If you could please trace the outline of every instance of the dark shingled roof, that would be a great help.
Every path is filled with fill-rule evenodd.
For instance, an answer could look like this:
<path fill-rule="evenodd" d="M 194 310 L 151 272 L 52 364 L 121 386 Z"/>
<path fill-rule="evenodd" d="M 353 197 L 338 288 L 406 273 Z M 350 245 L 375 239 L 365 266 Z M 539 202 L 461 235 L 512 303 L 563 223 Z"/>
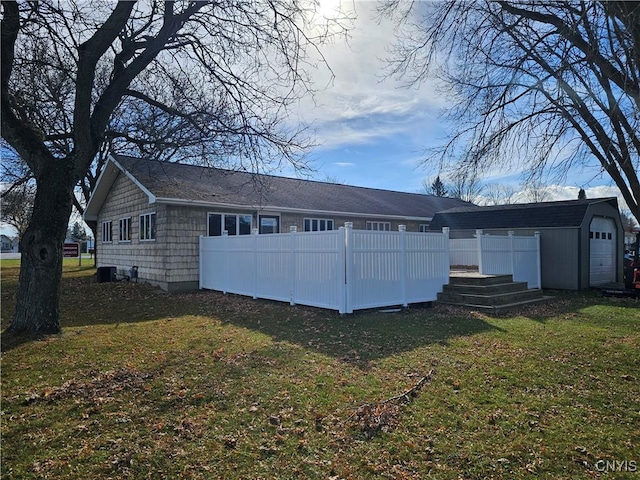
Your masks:
<path fill-rule="evenodd" d="M 592 204 L 602 202 L 609 202 L 617 209 L 617 198 L 607 198 L 519 204 L 479 207 L 469 207 L 455 208 L 440 212 L 435 215 L 430 225 L 430 230 L 440 230 L 447 225 L 453 230 L 498 229 L 566 227 L 580 227 L 588 207 Z"/>
<path fill-rule="evenodd" d="M 165 201 L 169 199 L 216 204 L 226 204 L 248 206 L 255 208 L 275 208 L 388 216 L 431 218 L 439 211 L 472 204 L 457 199 L 445 198 L 422 194 L 401 192 L 266 175 L 255 175 L 251 173 L 137 158 L 118 155 L 113 155 L 116 161 L 159 200 Z"/>

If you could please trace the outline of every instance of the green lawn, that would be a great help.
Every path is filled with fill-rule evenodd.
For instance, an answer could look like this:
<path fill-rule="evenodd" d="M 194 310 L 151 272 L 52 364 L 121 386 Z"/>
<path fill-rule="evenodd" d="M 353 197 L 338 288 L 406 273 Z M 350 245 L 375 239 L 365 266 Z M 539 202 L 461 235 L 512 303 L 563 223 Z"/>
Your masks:
<path fill-rule="evenodd" d="M 399 313 L 362 312 L 347 316 L 327 311 L 204 291 L 167 295 L 145 284 L 96 283 L 93 268 L 66 263 L 62 297 L 63 335 L 30 342 L 2 335 L 2 478 L 145 479 L 205 478 L 244 479 L 397 479 L 640 478 L 640 303 L 629 299 L 603 298 L 594 293 L 554 293 L 555 301 L 498 316 L 449 307 L 414 307 Z M 18 264 L 2 261 L 2 329 L 10 322 L 17 283 Z M 406 397 L 392 398 L 410 390 Z"/>

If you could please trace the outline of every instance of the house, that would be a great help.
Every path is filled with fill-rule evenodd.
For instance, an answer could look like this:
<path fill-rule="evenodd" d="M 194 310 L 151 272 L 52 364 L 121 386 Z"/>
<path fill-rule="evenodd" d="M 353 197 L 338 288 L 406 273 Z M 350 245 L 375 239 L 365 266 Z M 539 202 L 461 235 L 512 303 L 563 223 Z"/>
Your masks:
<path fill-rule="evenodd" d="M 450 238 L 471 238 L 477 229 L 482 229 L 483 233 L 504 235 L 511 230 L 516 235 L 530 235 L 540 231 L 542 288 L 577 290 L 610 283 L 623 281 L 623 271 L 624 235 L 616 197 L 591 199 L 479 207 L 462 207 L 440 212 L 435 215 L 429 229 L 438 230 L 445 226 L 451 227 Z"/>
<path fill-rule="evenodd" d="M 0 250 L 3 252 L 13 252 L 14 250 L 14 241 L 9 237 L 3 234 L 1 235 L 0 236 Z"/>
<path fill-rule="evenodd" d="M 138 278 L 171 291 L 197 288 L 199 276 L 199 236 L 219 236 L 225 231 L 230 235 L 249 235 L 254 229 L 260 234 L 287 232 L 294 226 L 300 231 L 317 231 L 337 229 L 348 221 L 353 223 L 353 229 L 384 230 L 397 230 L 400 224 L 407 225 L 407 231 L 428 231 L 429 224 L 437 211 L 471 205 L 461 200 L 424 195 L 265 175 L 130 157 L 113 155 L 106 164 L 86 208 L 84 219 L 98 222 L 97 240 L 98 266 L 116 267 L 118 273 L 127 274 L 133 265 L 138 267 Z"/>

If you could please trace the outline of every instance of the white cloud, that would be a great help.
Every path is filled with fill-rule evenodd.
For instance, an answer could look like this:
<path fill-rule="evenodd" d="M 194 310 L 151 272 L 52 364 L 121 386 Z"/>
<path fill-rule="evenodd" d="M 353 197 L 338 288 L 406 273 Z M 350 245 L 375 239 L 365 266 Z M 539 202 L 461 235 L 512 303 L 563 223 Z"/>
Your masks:
<path fill-rule="evenodd" d="M 353 2 L 357 17 L 348 42 L 338 42 L 320 48 L 335 76 L 330 83 L 330 72 L 318 70 L 314 79 L 318 91 L 313 99 L 303 99 L 298 114 L 300 119 L 312 125 L 316 131 L 317 142 L 325 148 L 334 148 L 354 142 L 362 143 L 402 133 L 409 135 L 417 135 L 416 124 L 420 122 L 433 123 L 439 109 L 444 106 L 444 96 L 438 93 L 434 83 L 426 83 L 418 88 L 403 88 L 397 80 L 384 77 L 386 51 L 394 37 L 394 25 L 389 19 L 376 20 L 375 2 Z M 350 8 L 345 1 L 342 8 Z"/>

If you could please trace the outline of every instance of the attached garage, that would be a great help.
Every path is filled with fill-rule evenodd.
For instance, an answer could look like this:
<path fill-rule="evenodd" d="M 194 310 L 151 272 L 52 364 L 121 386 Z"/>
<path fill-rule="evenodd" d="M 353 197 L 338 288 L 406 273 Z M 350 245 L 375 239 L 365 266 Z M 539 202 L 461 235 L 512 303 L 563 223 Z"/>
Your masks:
<path fill-rule="evenodd" d="M 541 271 L 543 288 L 577 290 L 610 283 L 621 283 L 623 279 L 623 230 L 616 197 L 605 198 L 480 207 L 463 207 L 437 213 L 430 225 L 431 230 L 441 231 L 442 227 L 449 226 L 451 238 L 471 238 L 477 229 L 482 229 L 484 233 L 505 235 L 508 231 L 514 231 L 515 235 L 533 235 L 536 231 L 540 232 L 541 246 Z"/>

